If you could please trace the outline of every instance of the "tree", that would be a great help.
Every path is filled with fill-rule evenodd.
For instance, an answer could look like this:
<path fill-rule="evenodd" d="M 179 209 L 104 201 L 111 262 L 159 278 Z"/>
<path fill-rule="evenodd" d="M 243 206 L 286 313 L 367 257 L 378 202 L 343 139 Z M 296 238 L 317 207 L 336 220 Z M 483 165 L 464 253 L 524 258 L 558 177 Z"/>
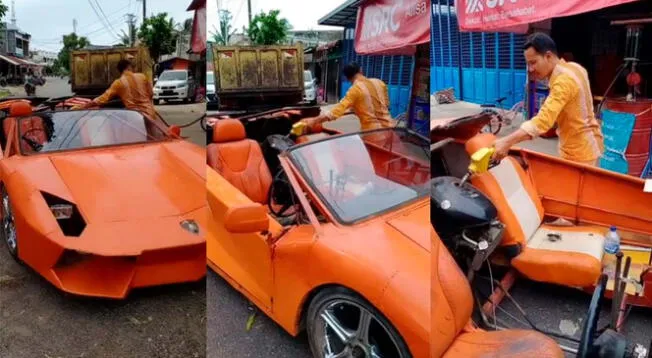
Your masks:
<path fill-rule="evenodd" d="M 0 20 L 4 19 L 5 16 L 8 9 L 8 7 L 4 4 L 2 0 L 0 0 Z"/>
<path fill-rule="evenodd" d="M 232 30 L 232 26 L 231 24 L 232 20 L 232 16 L 229 10 L 218 10 L 219 25 L 219 29 L 214 27 L 215 31 L 211 33 L 214 42 L 218 45 L 224 46 L 229 44 L 232 36 L 237 30 Z"/>
<path fill-rule="evenodd" d="M 172 53 L 175 52 L 177 40 L 179 33 L 176 29 L 175 23 L 173 19 L 168 17 L 168 13 L 159 13 L 158 15 L 150 17 L 144 20 L 138 32 L 138 37 L 148 48 L 152 59 L 156 62 L 158 62 L 161 55 Z"/>
<path fill-rule="evenodd" d="M 63 36 L 63 47 L 60 51 L 56 62 L 57 66 L 70 72 L 70 55 L 72 51 L 80 49 L 90 45 L 89 40 L 85 37 L 78 37 L 76 33 L 71 33 L 71 34 Z"/>
<path fill-rule="evenodd" d="M 252 43 L 258 45 L 273 45 L 283 43 L 287 38 L 288 34 L 292 27 L 286 18 L 279 19 L 278 16 L 280 12 L 279 10 L 272 10 L 267 14 L 262 11 L 253 18 L 247 30 L 248 35 Z"/>

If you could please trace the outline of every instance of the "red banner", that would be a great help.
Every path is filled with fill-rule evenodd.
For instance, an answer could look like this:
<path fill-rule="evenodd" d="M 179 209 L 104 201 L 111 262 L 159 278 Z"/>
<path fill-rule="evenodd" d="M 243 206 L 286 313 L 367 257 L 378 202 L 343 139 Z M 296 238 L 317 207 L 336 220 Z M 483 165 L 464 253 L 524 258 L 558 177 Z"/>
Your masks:
<path fill-rule="evenodd" d="M 494 31 L 520 25 L 537 22 L 551 18 L 569 16 L 592 11 L 616 5 L 632 2 L 639 0 L 565 0 L 561 1 L 543 0 L 456 0 L 456 9 L 459 25 L 461 31 Z"/>
<path fill-rule="evenodd" d="M 430 42 L 430 0 L 369 0 L 362 3 L 358 9 L 355 39 L 355 51 L 360 54 L 401 54 L 410 55 L 415 53 L 416 45 Z"/>
<path fill-rule="evenodd" d="M 206 49 L 206 1 L 193 1 L 193 4 L 198 3 L 197 7 L 192 10 L 195 10 L 191 39 L 191 49 L 193 53 L 203 53 Z"/>

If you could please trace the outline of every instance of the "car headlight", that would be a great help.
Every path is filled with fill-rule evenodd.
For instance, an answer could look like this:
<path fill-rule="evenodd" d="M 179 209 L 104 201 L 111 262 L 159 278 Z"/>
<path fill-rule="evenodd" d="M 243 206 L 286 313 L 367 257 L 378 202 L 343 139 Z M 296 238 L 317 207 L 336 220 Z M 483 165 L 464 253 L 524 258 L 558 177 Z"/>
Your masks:
<path fill-rule="evenodd" d="M 180 84 L 175 88 L 185 88 L 186 86 L 186 84 Z"/>

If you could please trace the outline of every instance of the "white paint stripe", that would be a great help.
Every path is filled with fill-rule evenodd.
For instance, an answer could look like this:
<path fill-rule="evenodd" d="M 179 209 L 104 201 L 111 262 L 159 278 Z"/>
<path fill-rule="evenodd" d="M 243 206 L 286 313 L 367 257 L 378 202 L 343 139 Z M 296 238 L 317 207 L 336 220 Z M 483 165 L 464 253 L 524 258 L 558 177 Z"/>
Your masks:
<path fill-rule="evenodd" d="M 491 169 L 490 172 L 496 180 L 511 210 L 514 214 L 525 236 L 524 240 L 528 241 L 535 233 L 541 224 L 542 220 L 539 214 L 535 204 L 523 184 L 519 175 L 514 166 L 517 165 L 510 158 L 502 161 L 499 165 Z"/>

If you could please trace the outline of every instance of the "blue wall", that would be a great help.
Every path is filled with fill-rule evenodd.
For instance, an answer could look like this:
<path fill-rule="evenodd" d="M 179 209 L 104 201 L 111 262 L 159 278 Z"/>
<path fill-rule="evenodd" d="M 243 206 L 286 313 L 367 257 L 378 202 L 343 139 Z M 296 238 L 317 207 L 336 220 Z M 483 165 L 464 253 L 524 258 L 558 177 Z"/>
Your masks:
<path fill-rule="evenodd" d="M 393 117 L 395 117 L 402 113 L 407 112 L 410 99 L 410 92 L 413 79 L 415 60 L 415 56 L 378 56 L 360 55 L 355 52 L 354 45 L 355 28 L 346 28 L 343 46 L 343 56 L 342 60 L 343 66 L 354 61 L 360 65 L 365 76 L 378 78 L 382 80 L 387 84 L 390 98 L 390 111 Z M 351 84 L 342 75 L 341 80 L 341 98 L 345 95 Z"/>
<path fill-rule="evenodd" d="M 496 33 L 460 32 L 458 26 L 453 0 L 432 0 L 431 33 L 431 92 L 453 87 L 457 97 L 469 102 L 480 103 L 493 103 L 498 97 L 508 97 L 503 105 L 509 106 L 524 99 L 526 76 L 526 66 L 521 49 L 526 36 L 507 33 Z"/>

